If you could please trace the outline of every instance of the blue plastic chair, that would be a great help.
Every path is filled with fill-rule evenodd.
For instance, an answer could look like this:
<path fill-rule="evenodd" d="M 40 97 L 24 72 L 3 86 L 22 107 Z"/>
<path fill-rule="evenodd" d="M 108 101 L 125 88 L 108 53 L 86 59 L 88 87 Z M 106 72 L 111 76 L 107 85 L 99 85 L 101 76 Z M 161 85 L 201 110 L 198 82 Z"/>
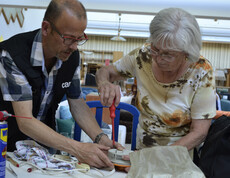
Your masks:
<path fill-rule="evenodd" d="M 117 143 L 118 139 L 119 127 L 120 115 L 120 111 L 121 109 L 125 110 L 129 112 L 133 115 L 132 136 L 131 143 L 131 150 L 135 150 L 136 146 L 136 131 L 139 120 L 139 117 L 140 113 L 136 107 L 130 104 L 129 104 L 121 102 L 120 103 L 116 108 L 115 114 L 116 116 L 114 120 L 115 132 L 115 140 Z M 105 108 L 106 107 L 102 105 L 100 101 L 88 101 L 86 102 L 90 109 L 91 108 L 96 108 L 96 115 L 95 117 L 100 127 L 101 127 L 102 119 L 103 108 Z M 75 140 L 80 141 L 81 135 L 81 129 L 75 121 L 75 125 L 74 138 Z"/>

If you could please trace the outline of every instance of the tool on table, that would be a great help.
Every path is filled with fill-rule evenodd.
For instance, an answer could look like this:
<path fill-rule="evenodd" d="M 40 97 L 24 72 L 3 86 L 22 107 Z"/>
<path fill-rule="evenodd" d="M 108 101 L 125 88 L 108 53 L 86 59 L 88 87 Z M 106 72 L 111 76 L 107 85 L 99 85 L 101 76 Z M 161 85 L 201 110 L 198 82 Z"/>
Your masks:
<path fill-rule="evenodd" d="M 90 170 L 90 166 L 87 164 L 78 162 L 78 163 L 75 164 L 76 168 L 81 172 L 85 173 L 89 171 Z"/>
<path fill-rule="evenodd" d="M 8 157 L 6 157 L 8 161 L 16 167 L 19 167 L 19 163 L 14 160 L 8 155 L 6 156 Z"/>
<path fill-rule="evenodd" d="M 27 173 L 28 171 L 29 173 L 33 171 L 33 168 L 31 167 L 27 169 Z"/>
<path fill-rule="evenodd" d="M 112 133 L 113 145 L 115 145 L 115 129 L 114 124 L 115 112 L 116 108 L 114 102 L 116 101 L 113 101 L 112 105 L 109 107 L 111 120 L 112 120 Z"/>
<path fill-rule="evenodd" d="M 29 167 L 27 170 L 28 173 L 30 173 L 38 168 L 34 167 Z"/>

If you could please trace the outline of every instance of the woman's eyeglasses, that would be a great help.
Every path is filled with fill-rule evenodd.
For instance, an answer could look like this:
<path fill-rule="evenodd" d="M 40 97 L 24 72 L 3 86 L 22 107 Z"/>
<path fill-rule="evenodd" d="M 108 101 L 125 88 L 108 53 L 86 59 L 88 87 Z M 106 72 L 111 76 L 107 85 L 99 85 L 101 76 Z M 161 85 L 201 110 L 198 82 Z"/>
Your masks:
<path fill-rule="evenodd" d="M 155 58 L 158 56 L 162 57 L 160 58 L 168 62 L 173 62 L 174 61 L 176 57 L 174 55 L 166 54 L 163 53 L 161 55 L 160 52 L 152 49 L 153 48 L 148 49 L 150 50 L 151 55 Z"/>
<path fill-rule="evenodd" d="M 84 33 L 85 34 L 81 37 L 77 38 L 75 38 L 71 36 L 61 34 L 57 29 L 53 23 L 49 22 L 51 25 L 51 26 L 56 33 L 57 31 L 57 33 L 63 40 L 63 42 L 64 44 L 69 46 L 73 44 L 73 43 L 77 43 L 78 46 L 79 44 L 79 46 L 84 44 L 88 39 L 87 35 Z"/>

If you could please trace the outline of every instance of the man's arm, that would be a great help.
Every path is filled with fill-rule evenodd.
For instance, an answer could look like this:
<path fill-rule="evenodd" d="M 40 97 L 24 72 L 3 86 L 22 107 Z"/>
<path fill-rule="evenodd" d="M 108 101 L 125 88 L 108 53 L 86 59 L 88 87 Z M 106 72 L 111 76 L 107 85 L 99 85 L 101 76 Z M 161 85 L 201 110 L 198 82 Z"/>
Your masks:
<path fill-rule="evenodd" d="M 68 98 L 68 101 L 70 108 L 71 113 L 73 117 L 78 124 L 88 135 L 92 140 L 95 140 L 95 138 L 98 134 L 102 132 L 102 131 L 97 122 L 92 112 L 87 105 L 83 99 L 72 99 Z"/>
<path fill-rule="evenodd" d="M 115 70 L 113 65 L 109 66 L 106 66 L 99 69 L 96 73 L 96 81 L 98 86 L 98 90 L 100 94 L 100 99 L 102 104 L 106 106 L 111 106 L 113 102 L 113 101 L 115 97 L 115 106 L 117 106 L 119 104 L 121 96 L 120 93 L 120 87 L 111 83 L 112 82 L 118 80 L 124 80 L 124 78 Z"/>
<path fill-rule="evenodd" d="M 95 137 L 102 132 L 102 131 L 97 122 L 95 118 L 95 117 L 90 109 L 83 99 L 72 99 L 68 98 L 68 100 L 70 108 L 71 113 L 75 120 L 78 124 L 87 134 L 92 140 L 95 140 Z M 103 135 L 98 143 L 107 146 L 108 146 L 113 149 L 113 145 L 112 140 L 107 137 L 108 136 Z M 115 147 L 120 150 L 120 149 L 124 149 L 123 148 L 120 144 L 116 143 Z"/>
<path fill-rule="evenodd" d="M 17 121 L 20 131 L 37 141 L 43 144 L 56 149 L 65 151 L 76 157 L 81 162 L 86 163 L 92 166 L 100 168 L 101 167 L 113 167 L 113 165 L 108 158 L 103 152 L 108 150 L 110 148 L 103 145 L 98 144 L 86 143 L 81 143 L 63 136 L 59 134 L 50 128 L 40 121 L 33 117 L 32 112 L 32 100 L 28 101 L 12 102 L 13 107 L 15 115 L 22 116 L 31 117 L 32 119 L 17 118 Z"/>

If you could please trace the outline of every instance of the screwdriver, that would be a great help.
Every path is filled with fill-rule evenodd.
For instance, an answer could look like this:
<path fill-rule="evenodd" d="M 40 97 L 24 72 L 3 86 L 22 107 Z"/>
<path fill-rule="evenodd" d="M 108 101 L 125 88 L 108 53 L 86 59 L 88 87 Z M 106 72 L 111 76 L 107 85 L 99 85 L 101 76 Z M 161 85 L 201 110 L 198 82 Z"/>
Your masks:
<path fill-rule="evenodd" d="M 112 132 L 113 146 L 115 145 L 115 131 L 114 124 L 115 112 L 116 108 L 113 100 L 113 104 L 109 107 L 111 120 L 112 120 Z"/>

